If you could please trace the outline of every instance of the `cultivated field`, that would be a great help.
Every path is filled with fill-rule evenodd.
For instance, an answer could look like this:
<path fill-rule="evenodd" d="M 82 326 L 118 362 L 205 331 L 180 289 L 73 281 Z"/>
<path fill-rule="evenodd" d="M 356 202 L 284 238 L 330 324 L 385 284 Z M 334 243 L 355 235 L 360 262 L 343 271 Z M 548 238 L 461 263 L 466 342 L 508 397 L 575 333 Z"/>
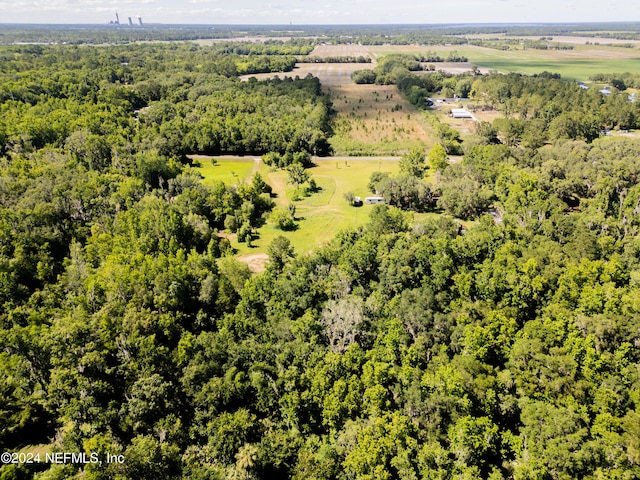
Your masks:
<path fill-rule="evenodd" d="M 626 44 L 635 44 L 640 45 L 640 40 L 628 40 L 603 37 L 590 37 L 563 35 L 551 36 L 546 38 L 551 38 L 550 43 L 562 43 L 578 45 L 593 44 L 607 45 Z M 465 38 L 473 39 L 502 40 L 524 39 L 534 41 L 540 40 L 541 36 L 517 36 L 519 37 L 503 34 L 474 34 L 470 35 L 464 35 Z"/>
<path fill-rule="evenodd" d="M 575 45 L 574 50 L 538 50 L 534 49 L 504 50 L 468 45 L 426 47 L 416 46 L 376 46 L 370 47 L 373 54 L 377 57 L 395 53 L 418 53 L 432 51 L 443 57 L 454 51 L 469 58 L 470 65 L 477 65 L 484 71 L 495 70 L 501 72 L 518 72 L 530 74 L 545 71 L 560 73 L 564 79 L 580 81 L 586 80 L 595 73 L 608 73 L 627 72 L 640 73 L 640 47 L 629 48 L 601 45 Z M 436 68 L 440 68 L 440 64 L 435 63 Z"/>
<path fill-rule="evenodd" d="M 356 44 L 336 45 L 323 44 L 316 47 L 309 55 L 323 58 L 332 57 L 349 56 L 356 57 L 360 56 L 367 57 L 371 57 L 371 52 L 368 46 L 360 45 Z"/>
<path fill-rule="evenodd" d="M 468 45 L 434 46 L 406 45 L 363 46 L 357 45 L 325 45 L 315 48 L 313 55 L 319 52 L 319 56 L 339 56 L 358 55 L 369 56 L 374 59 L 391 54 L 412 53 L 416 54 L 433 52 L 445 58 L 454 50 L 470 60 L 464 63 L 448 62 L 433 63 L 436 69 L 455 74 L 469 72 L 475 65 L 482 74 L 494 70 L 501 72 L 539 73 L 545 70 L 561 74 L 566 80 L 585 81 L 593 74 L 627 72 L 640 73 L 640 42 L 611 40 L 609 44 L 590 37 L 558 37 L 574 45 L 574 50 L 547 50 L 525 49 L 502 50 L 493 48 Z M 350 84 L 350 75 L 355 70 L 375 67 L 375 63 L 365 64 L 330 64 L 300 64 L 291 72 L 279 76 L 303 77 L 309 73 L 318 76 L 325 86 Z M 622 43 L 638 45 L 632 48 L 626 48 L 614 45 Z M 274 76 L 273 74 L 252 75 L 258 78 L 266 78 Z M 587 45 L 584 43 L 596 41 L 600 43 Z M 568 40 L 580 40 L 574 43 Z"/>
<path fill-rule="evenodd" d="M 351 80 L 351 73 L 356 70 L 375 67 L 371 64 L 337 63 L 311 63 L 298 65 L 293 72 L 276 74 L 281 77 L 303 77 L 310 74 L 319 78 L 325 92 L 329 94 L 337 115 L 335 133 L 331 143 L 336 155 L 364 156 L 377 155 L 400 155 L 416 146 L 432 146 L 435 142 L 431 127 L 425 122 L 417 109 L 399 95 L 394 85 L 355 85 Z M 275 77 L 274 73 L 254 75 L 258 79 Z M 348 45 L 339 47 L 345 47 L 345 52 L 349 52 Z M 251 77 L 246 75 L 243 79 Z"/>

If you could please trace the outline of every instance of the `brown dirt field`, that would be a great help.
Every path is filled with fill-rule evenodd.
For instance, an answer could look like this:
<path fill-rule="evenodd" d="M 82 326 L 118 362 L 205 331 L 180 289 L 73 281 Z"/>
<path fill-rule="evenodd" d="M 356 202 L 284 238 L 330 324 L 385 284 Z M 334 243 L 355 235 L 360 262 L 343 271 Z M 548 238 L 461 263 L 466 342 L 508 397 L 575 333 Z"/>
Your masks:
<path fill-rule="evenodd" d="M 365 56 L 363 57 L 371 56 L 369 48 L 365 46 L 356 44 L 338 45 L 323 44 L 316 47 L 310 54 L 310 56 L 327 57 L 350 56 Z"/>
<path fill-rule="evenodd" d="M 280 73 L 272 73 L 245 75 L 240 77 L 242 81 L 252 77 L 262 80 L 269 78 L 278 77 L 283 78 L 287 77 L 294 78 L 298 76 L 302 78 L 309 74 L 319 78 L 324 87 L 338 85 L 346 85 L 351 84 L 351 75 L 355 70 L 370 69 L 374 68 L 374 64 L 340 63 L 301 63 L 296 65 L 292 72 Z"/>
<path fill-rule="evenodd" d="M 244 255 L 237 257 L 237 260 L 246 264 L 247 264 L 251 272 L 256 273 L 260 273 L 264 271 L 266 267 L 266 263 L 268 262 L 268 255 L 264 253 L 259 253 L 257 254 Z"/>

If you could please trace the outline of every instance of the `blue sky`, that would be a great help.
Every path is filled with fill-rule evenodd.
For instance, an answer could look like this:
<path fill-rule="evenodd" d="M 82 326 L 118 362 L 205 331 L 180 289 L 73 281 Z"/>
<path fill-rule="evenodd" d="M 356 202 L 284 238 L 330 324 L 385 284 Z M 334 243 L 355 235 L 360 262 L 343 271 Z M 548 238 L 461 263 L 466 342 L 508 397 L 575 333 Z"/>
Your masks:
<path fill-rule="evenodd" d="M 250 0 L 105 0 L 0 0 L 0 23 L 107 23 L 114 18 L 117 10 L 123 23 L 130 16 L 135 19 L 139 14 L 146 23 L 235 24 L 325 24 L 434 23 L 496 23 L 640 21 L 640 3 L 636 0 L 580 0 L 421 0 L 319 0 L 315 1 L 287 0 L 258 1 Z"/>

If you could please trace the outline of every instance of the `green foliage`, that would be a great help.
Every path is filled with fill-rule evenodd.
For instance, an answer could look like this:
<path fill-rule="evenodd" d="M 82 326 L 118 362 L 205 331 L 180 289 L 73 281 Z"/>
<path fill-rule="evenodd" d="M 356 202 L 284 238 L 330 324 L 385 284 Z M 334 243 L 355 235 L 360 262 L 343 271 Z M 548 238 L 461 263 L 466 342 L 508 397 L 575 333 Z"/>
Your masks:
<path fill-rule="evenodd" d="M 312 163 L 311 160 L 311 156 L 306 152 L 296 152 L 294 153 L 288 152 L 281 154 L 274 152 L 270 152 L 262 156 L 262 161 L 267 165 L 283 169 L 294 166 L 299 165 L 303 167 L 310 167 Z"/>
<path fill-rule="evenodd" d="M 293 230 L 296 226 L 295 222 L 293 217 L 287 208 L 279 207 L 273 210 L 269 218 L 272 223 L 274 223 L 277 228 L 284 231 Z"/>
<path fill-rule="evenodd" d="M 359 70 L 352 72 L 351 77 L 352 81 L 356 84 L 372 84 L 376 83 L 377 75 L 374 70 L 370 70 L 364 69 L 366 70 Z"/>
<path fill-rule="evenodd" d="M 269 246 L 268 251 L 270 263 L 269 264 L 272 269 L 277 272 L 282 270 L 287 261 L 295 256 L 294 250 L 289 241 L 289 240 L 282 236 L 277 236 Z"/>
<path fill-rule="evenodd" d="M 289 182 L 294 185 L 297 189 L 304 183 L 308 182 L 310 178 L 309 173 L 305 170 L 303 166 L 299 164 L 293 164 L 287 169 L 288 173 Z"/>
<path fill-rule="evenodd" d="M 445 149 L 441 144 L 437 144 L 430 150 L 427 159 L 429 168 L 442 172 L 448 167 L 447 157 L 447 153 Z"/>
<path fill-rule="evenodd" d="M 401 174 L 409 175 L 418 178 L 422 178 L 426 169 L 424 149 L 414 148 L 408 153 L 402 155 L 399 166 Z"/>
<path fill-rule="evenodd" d="M 370 214 L 370 221 L 367 227 L 372 233 L 380 234 L 387 233 L 395 233 L 405 231 L 408 227 L 407 217 L 405 213 L 396 208 L 385 205 L 375 205 Z"/>
<path fill-rule="evenodd" d="M 509 118 L 478 129 L 483 139 L 429 184 L 420 177 L 425 154 L 413 152 L 405 158 L 401 176 L 377 173 L 369 181 L 392 205 L 363 206 L 370 216 L 366 227 L 347 229 L 318 249 L 297 256 L 285 235 L 270 242 L 265 272 L 255 274 L 232 256 L 223 228 L 249 243 L 273 206 L 265 179 L 256 174 L 249 183 L 204 185 L 183 155 L 200 141 L 221 150 L 252 146 L 289 172 L 295 187 L 310 181 L 304 167 L 322 143 L 327 106 L 314 79 L 241 83 L 221 77 L 238 71 L 237 57 L 210 58 L 196 45 L 153 44 L 80 48 L 61 45 L 19 45 L 3 48 L 0 78 L 0 377 L 0 445 L 3 451 L 66 451 L 124 455 L 125 464 L 83 465 L 0 466 L 1 478 L 517 478 L 637 478 L 640 474 L 639 355 L 640 269 L 640 144 L 633 138 L 594 138 L 601 125 L 634 125 L 636 107 L 578 91 L 549 74 L 534 78 L 490 75 L 473 80 L 474 94 L 509 111 Z M 386 79 L 396 79 L 419 99 L 427 87 L 407 75 L 416 58 L 388 58 L 380 68 Z M 461 139 L 446 126 L 438 126 L 442 146 L 428 153 L 434 168 Z M 309 40 L 300 43 L 256 44 L 255 49 L 273 57 L 308 50 Z M 463 93 L 465 78 L 434 78 L 423 81 Z M 280 207 L 269 219 L 290 226 L 296 209 Z M 232 55 L 252 55 L 253 46 L 243 42 Z M 435 200 L 448 215 L 403 212 L 432 210 Z M 464 230 L 452 216 L 475 220 Z"/>
<path fill-rule="evenodd" d="M 499 133 L 499 138 L 508 145 L 522 145 L 531 148 L 538 148 L 548 141 L 560 138 L 581 139 L 590 142 L 598 138 L 602 128 L 629 129 L 637 125 L 637 111 L 638 107 L 634 102 L 630 102 L 627 94 L 617 93 L 604 97 L 596 88 L 584 90 L 575 85 L 561 80 L 552 75 L 525 76 L 520 74 L 510 74 L 497 76 L 492 75 L 476 79 L 471 86 L 471 97 L 486 105 L 504 110 L 507 117 L 496 119 L 493 125 Z"/>
<path fill-rule="evenodd" d="M 354 205 L 355 198 L 355 194 L 353 192 L 349 191 L 350 192 L 345 192 L 343 196 L 346 201 L 349 205 Z"/>
<path fill-rule="evenodd" d="M 492 196 L 491 190 L 486 186 L 473 169 L 456 165 L 452 165 L 446 170 L 440 190 L 440 196 L 438 200 L 438 206 L 444 209 L 453 216 L 465 219 L 471 219 L 486 211 L 491 202 Z"/>

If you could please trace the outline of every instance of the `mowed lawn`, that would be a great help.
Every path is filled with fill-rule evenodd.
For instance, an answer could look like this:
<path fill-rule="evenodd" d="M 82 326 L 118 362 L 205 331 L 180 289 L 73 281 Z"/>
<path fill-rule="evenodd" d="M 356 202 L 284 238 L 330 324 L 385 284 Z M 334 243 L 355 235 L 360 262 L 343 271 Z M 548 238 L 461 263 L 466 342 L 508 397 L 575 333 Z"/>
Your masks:
<path fill-rule="evenodd" d="M 297 230 L 286 232 L 278 229 L 272 224 L 268 222 L 258 230 L 258 236 L 251 247 L 236 241 L 234 236 L 230 236 L 232 246 L 238 250 L 238 258 L 247 258 L 264 257 L 268 246 L 276 236 L 281 235 L 289 238 L 297 254 L 305 254 L 330 241 L 341 230 L 366 224 L 373 205 L 355 207 L 347 203 L 343 194 L 350 192 L 363 198 L 371 194 L 367 187 L 371 173 L 378 171 L 397 174 L 400 161 L 396 159 L 366 158 L 314 159 L 315 166 L 307 170 L 322 190 L 298 201 L 292 201 L 295 192 L 293 186 L 289 184 L 287 171 L 273 169 L 263 164 L 241 158 L 218 158 L 216 166 L 211 166 L 211 161 L 202 157 L 200 169 L 206 183 L 221 180 L 228 184 L 233 184 L 242 177 L 240 172 L 245 172 L 245 181 L 250 181 L 253 171 L 258 171 L 273 188 L 275 202 L 277 207 L 287 207 L 291 204 L 295 205 Z M 235 177 L 228 172 L 235 172 Z"/>
<path fill-rule="evenodd" d="M 193 155 L 189 157 L 193 160 L 203 177 L 203 182 L 209 184 L 222 181 L 223 183 L 231 185 L 244 181 L 250 181 L 253 174 L 260 166 L 261 162 L 259 157 L 214 157 L 198 155 Z"/>
<path fill-rule="evenodd" d="M 291 201 L 295 189 L 287 183 L 288 177 L 286 172 L 275 171 L 268 174 L 268 180 L 278 194 L 277 204 L 283 206 L 291 204 L 295 205 L 298 222 L 298 230 L 285 233 L 298 252 L 306 253 L 320 245 L 328 243 L 341 230 L 366 224 L 372 206 L 353 207 L 345 199 L 343 194 L 350 192 L 363 199 L 371 194 L 367 187 L 371 175 L 375 170 L 395 174 L 398 170 L 398 160 L 374 159 L 323 159 L 315 161 L 316 166 L 308 170 L 322 190 L 298 201 Z M 265 241 L 270 241 L 273 237 L 284 233 L 269 225 L 261 233 Z"/>

